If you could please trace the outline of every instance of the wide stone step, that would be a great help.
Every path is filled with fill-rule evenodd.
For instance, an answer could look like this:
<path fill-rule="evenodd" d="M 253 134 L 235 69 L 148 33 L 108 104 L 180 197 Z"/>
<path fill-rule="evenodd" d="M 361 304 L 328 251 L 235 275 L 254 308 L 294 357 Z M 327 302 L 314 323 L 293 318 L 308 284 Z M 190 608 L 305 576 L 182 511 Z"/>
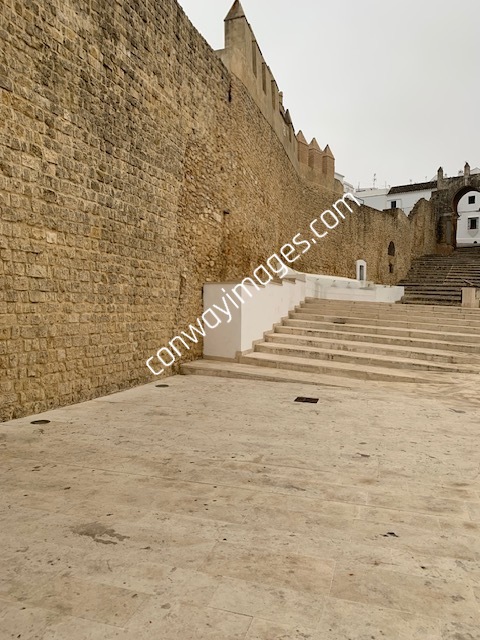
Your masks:
<path fill-rule="evenodd" d="M 410 295 L 421 296 L 434 302 L 438 299 L 440 306 L 444 299 L 450 299 L 461 300 L 461 290 L 460 288 L 455 291 L 440 292 L 436 291 L 416 289 L 405 287 L 405 295 Z"/>
<path fill-rule="evenodd" d="M 413 338 L 431 340 L 445 340 L 456 343 L 478 343 L 480 340 L 480 333 L 473 333 L 441 332 L 434 330 L 420 330 L 402 327 L 393 327 L 351 324 L 337 324 L 333 325 L 329 322 L 297 320 L 288 318 L 284 320 L 282 326 L 311 330 L 343 332 L 352 332 L 358 334 L 368 334 L 387 335 L 406 339 Z"/>
<path fill-rule="evenodd" d="M 303 309 L 300 311 L 294 311 L 289 313 L 289 318 L 301 320 L 313 320 L 323 322 L 329 322 L 335 325 L 353 324 L 392 327 L 402 327 L 421 330 L 424 329 L 429 330 L 448 331 L 458 333 L 475 333 L 480 330 L 480 320 L 460 319 L 456 320 L 448 317 L 428 318 L 420 316 L 416 318 L 402 315 L 380 315 L 374 312 L 370 313 L 359 310 L 355 312 L 355 315 L 344 315 L 313 311 Z"/>
<path fill-rule="evenodd" d="M 455 292 L 440 293 L 436 292 L 406 289 L 404 295 L 412 297 L 423 297 L 424 299 L 441 304 L 446 300 L 452 300 L 456 301 L 461 302 L 461 291 Z"/>
<path fill-rule="evenodd" d="M 404 278 L 401 282 L 401 286 L 410 283 L 414 285 L 420 285 L 443 286 L 447 280 L 447 276 L 441 274 L 437 274 L 428 278 L 423 277 L 413 274 L 409 274 L 408 278 Z M 459 278 L 454 281 L 462 282 L 464 278 Z"/>
<path fill-rule="evenodd" d="M 429 383 L 446 382 L 444 376 L 425 371 L 421 372 L 399 370 L 378 366 L 371 366 L 340 362 L 313 360 L 309 358 L 294 357 L 269 353 L 254 352 L 240 357 L 240 363 L 275 368 L 284 369 L 313 374 L 326 374 L 330 376 L 341 376 L 364 380 L 391 382 Z"/>
<path fill-rule="evenodd" d="M 417 293 L 406 291 L 404 295 L 402 302 L 405 302 L 405 299 L 412 299 L 428 301 L 441 305 L 447 302 L 453 302 L 459 305 L 461 304 L 461 296 L 459 295 L 457 296 L 452 294 L 448 295 L 436 295 L 424 293 Z"/>
<path fill-rule="evenodd" d="M 405 293 L 420 294 L 427 295 L 433 297 L 445 298 L 448 297 L 461 297 L 462 293 L 462 287 L 451 287 L 433 288 L 425 286 L 420 286 L 416 285 L 418 286 L 405 287 Z"/>
<path fill-rule="evenodd" d="M 477 280 L 471 279 L 467 281 L 465 280 L 443 280 L 439 281 L 429 280 L 428 285 L 423 282 L 413 281 L 401 281 L 397 284 L 400 286 L 409 287 L 423 287 L 428 286 L 433 289 L 441 288 L 445 287 L 450 288 L 457 288 L 461 289 L 463 288 L 472 286 L 480 288 L 480 279 Z"/>
<path fill-rule="evenodd" d="M 287 358 L 270 362 L 268 357 L 261 359 L 265 354 L 256 354 L 254 360 L 244 357 L 247 363 L 238 363 L 210 360 L 199 360 L 182 364 L 180 370 L 182 375 L 201 375 L 279 383 L 293 383 L 344 388 L 364 389 L 365 382 L 368 374 L 370 385 L 383 382 L 404 384 L 409 383 L 416 384 L 421 383 L 448 384 L 451 378 L 445 375 L 439 376 L 425 372 L 418 374 L 400 372 L 396 373 L 391 370 L 358 371 L 352 366 L 346 369 L 336 369 L 336 363 L 328 363 L 322 368 L 327 371 L 323 373 L 311 372 L 312 366 L 307 360 L 305 371 L 298 367 L 298 361 L 290 362 Z"/>
<path fill-rule="evenodd" d="M 479 273 L 467 273 L 453 272 L 443 273 L 438 270 L 434 270 L 431 274 L 416 272 L 410 272 L 407 277 L 403 278 L 403 281 L 415 281 L 424 283 L 437 282 L 442 283 L 448 280 L 456 280 L 461 281 L 467 279 L 479 280 Z"/>
<path fill-rule="evenodd" d="M 325 300 L 321 299 L 307 298 L 307 300 L 299 305 L 299 308 L 312 308 L 336 312 L 340 310 L 350 313 L 359 310 L 376 311 L 382 313 L 392 311 L 396 313 L 410 316 L 414 313 L 415 316 L 419 315 L 426 315 L 430 317 L 437 317 L 437 314 L 443 315 L 447 314 L 453 318 L 457 318 L 461 317 L 465 318 L 473 316 L 480 320 L 480 310 L 468 308 L 456 308 L 449 310 L 433 305 L 426 305 L 417 308 L 413 311 L 396 303 L 365 302 L 361 301 L 333 300 Z"/>
<path fill-rule="evenodd" d="M 425 304 L 432 301 L 427 298 L 422 297 L 416 298 L 410 298 L 407 296 L 401 299 L 402 304 L 407 305 Z M 442 301 L 436 301 L 436 304 L 441 304 L 446 308 L 455 307 L 459 307 L 461 304 L 461 302 L 457 300 L 446 299 Z"/>
<path fill-rule="evenodd" d="M 294 336 L 308 338 L 317 338 L 333 342 L 372 343 L 382 345 L 389 345 L 405 347 L 412 349 L 423 349 L 468 354 L 472 354 L 475 356 L 480 356 L 480 335 L 477 343 L 469 342 L 447 342 L 443 334 L 435 334 L 439 339 L 423 339 L 415 337 L 398 337 L 383 333 L 376 334 L 369 332 L 362 333 L 360 332 L 311 329 L 303 327 L 297 327 L 277 325 L 274 331 L 274 335 Z"/>
<path fill-rule="evenodd" d="M 466 373 L 480 373 L 480 366 L 448 363 L 442 363 L 398 356 L 394 357 L 371 353 L 362 353 L 299 346 L 269 342 L 263 342 L 255 345 L 254 352 L 319 360 L 324 360 L 345 363 L 353 363 L 365 366 L 379 366 L 385 368 L 405 369 L 437 372 Z"/>
<path fill-rule="evenodd" d="M 415 301 L 419 301 L 424 303 L 429 302 L 434 302 L 437 304 L 453 304 L 457 305 L 457 306 L 461 304 L 461 296 L 437 296 L 421 294 L 410 294 L 406 292 L 402 300 L 403 304 L 404 303 L 414 300 Z"/>
<path fill-rule="evenodd" d="M 438 286 L 430 284 L 413 284 L 408 286 L 408 291 L 416 292 L 429 293 L 436 295 L 461 294 L 461 287 L 453 285 L 438 285 Z"/>
<path fill-rule="evenodd" d="M 480 357 L 475 355 L 441 350 L 432 345 L 426 348 L 416 347 L 412 345 L 405 346 L 362 341 L 346 340 L 333 340 L 325 338 L 283 334 L 272 332 L 265 334 L 265 342 L 286 345 L 306 347 L 316 349 L 388 356 L 394 358 L 404 358 L 430 362 L 440 362 L 448 364 L 471 364 L 480 368 Z"/>

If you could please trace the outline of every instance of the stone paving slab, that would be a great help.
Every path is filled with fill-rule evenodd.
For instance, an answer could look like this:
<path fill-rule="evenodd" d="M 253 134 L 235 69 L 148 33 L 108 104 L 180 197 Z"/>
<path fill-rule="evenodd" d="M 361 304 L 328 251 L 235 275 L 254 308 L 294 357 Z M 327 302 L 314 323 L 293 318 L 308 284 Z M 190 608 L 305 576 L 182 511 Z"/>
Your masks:
<path fill-rule="evenodd" d="M 478 382 L 476 377 L 452 378 L 450 385 L 391 385 L 354 381 L 351 386 L 253 381 L 201 376 L 179 376 L 163 381 L 168 387 L 150 385 L 35 416 L 51 422 L 35 426 L 30 417 L 0 424 L 0 529 L 3 537 L 0 558 L 0 640 L 368 640 L 480 640 L 480 479 Z M 297 396 L 318 397 L 318 404 L 295 403 Z"/>

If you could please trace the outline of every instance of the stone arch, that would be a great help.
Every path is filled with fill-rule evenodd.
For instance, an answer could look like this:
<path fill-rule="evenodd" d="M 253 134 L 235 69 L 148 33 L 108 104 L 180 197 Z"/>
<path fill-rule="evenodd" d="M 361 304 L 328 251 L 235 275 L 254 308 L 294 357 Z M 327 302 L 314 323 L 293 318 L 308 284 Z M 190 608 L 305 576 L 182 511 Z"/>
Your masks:
<path fill-rule="evenodd" d="M 453 198 L 452 209 L 456 215 L 459 203 L 463 196 L 471 192 L 475 192 L 480 193 L 480 188 L 475 186 L 467 185 L 459 189 L 455 194 Z"/>
<path fill-rule="evenodd" d="M 480 193 L 480 188 L 472 185 L 465 185 L 456 191 L 453 196 L 452 203 L 452 223 L 451 221 L 452 229 L 452 237 L 454 241 L 454 246 L 456 249 L 457 243 L 457 232 L 458 222 L 460 215 L 458 212 L 458 208 L 459 204 L 463 197 L 469 193 L 474 192 Z"/>
<path fill-rule="evenodd" d="M 459 217 L 458 208 L 461 199 L 468 193 L 475 191 L 480 194 L 480 189 L 471 185 L 465 185 L 456 191 L 453 197 L 452 202 L 452 235 L 453 245 L 456 249 L 457 245 L 457 226 Z"/>

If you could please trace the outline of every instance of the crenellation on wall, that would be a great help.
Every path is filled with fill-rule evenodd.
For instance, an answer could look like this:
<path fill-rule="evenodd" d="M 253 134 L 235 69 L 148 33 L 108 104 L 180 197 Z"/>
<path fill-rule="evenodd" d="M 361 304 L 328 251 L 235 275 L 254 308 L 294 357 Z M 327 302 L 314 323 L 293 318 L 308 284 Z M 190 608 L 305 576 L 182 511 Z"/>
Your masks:
<path fill-rule="evenodd" d="M 272 73 L 261 51 L 252 28 L 239 1 L 235 0 L 234 4 L 225 19 L 225 48 L 218 53 L 228 69 L 243 82 L 259 108 L 278 136 L 295 169 L 299 172 L 298 161 L 298 147 L 293 124 L 289 112 L 283 105 L 283 94 L 278 90 L 278 86 Z"/>
<path fill-rule="evenodd" d="M 302 132 L 300 130 L 296 137 L 297 141 L 297 151 L 299 172 L 304 179 L 340 194 L 343 194 L 343 187 L 335 178 L 335 160 L 329 146 L 322 150 L 315 138 L 308 144 Z"/>
<path fill-rule="evenodd" d="M 299 149 L 298 140 L 289 110 L 283 106 L 283 92 L 279 91 L 274 77 L 265 60 L 239 0 L 235 1 L 225 20 L 225 48 L 218 53 L 228 69 L 243 82 L 257 105 L 278 136 L 296 171 L 305 179 L 336 192 L 342 192 L 341 186 L 335 179 L 335 159 L 328 145 L 323 152 L 315 141 L 312 153 L 315 158 L 312 163 L 305 163 L 303 149 Z M 322 155 L 322 160 L 315 154 L 318 150 Z"/>

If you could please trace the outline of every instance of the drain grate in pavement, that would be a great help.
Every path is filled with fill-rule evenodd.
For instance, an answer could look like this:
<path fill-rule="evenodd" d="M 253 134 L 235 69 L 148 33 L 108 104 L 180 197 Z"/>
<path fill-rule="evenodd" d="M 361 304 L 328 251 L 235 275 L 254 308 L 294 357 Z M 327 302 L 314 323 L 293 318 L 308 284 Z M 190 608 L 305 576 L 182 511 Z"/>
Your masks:
<path fill-rule="evenodd" d="M 298 396 L 295 400 L 295 402 L 306 403 L 311 403 L 313 404 L 318 403 L 319 399 L 319 398 L 299 397 Z"/>

